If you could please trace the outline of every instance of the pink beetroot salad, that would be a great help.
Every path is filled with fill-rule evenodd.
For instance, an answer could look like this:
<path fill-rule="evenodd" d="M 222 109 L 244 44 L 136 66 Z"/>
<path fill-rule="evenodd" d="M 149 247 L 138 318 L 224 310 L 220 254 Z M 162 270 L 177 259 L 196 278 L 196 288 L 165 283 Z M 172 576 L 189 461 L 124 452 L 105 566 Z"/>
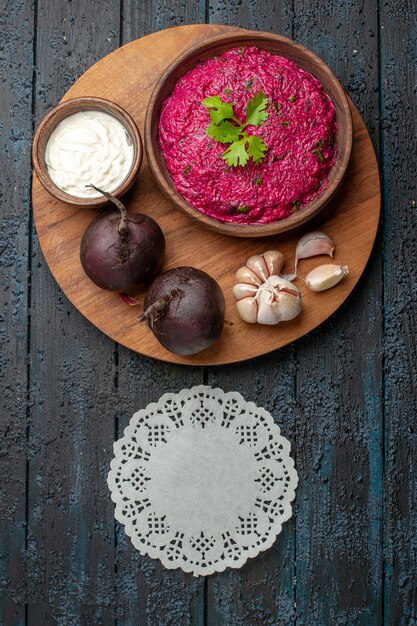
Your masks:
<path fill-rule="evenodd" d="M 328 174 L 336 159 L 337 151 L 335 136 L 337 129 L 334 105 L 318 80 L 289 60 L 253 46 L 229 50 L 196 66 L 179 79 L 172 94 L 163 102 L 159 128 L 159 143 L 174 185 L 189 204 L 203 213 L 221 221 L 252 224 L 273 222 L 287 217 L 321 194 L 328 184 Z M 246 166 L 228 167 L 222 156 L 227 146 L 207 136 L 206 131 L 210 123 L 209 112 L 201 103 L 206 97 L 218 95 L 225 102 L 233 102 L 235 117 L 244 122 L 247 102 L 260 90 L 268 99 L 268 119 L 258 127 L 247 126 L 247 133 L 262 136 L 268 152 L 260 165 L 250 160 Z"/>

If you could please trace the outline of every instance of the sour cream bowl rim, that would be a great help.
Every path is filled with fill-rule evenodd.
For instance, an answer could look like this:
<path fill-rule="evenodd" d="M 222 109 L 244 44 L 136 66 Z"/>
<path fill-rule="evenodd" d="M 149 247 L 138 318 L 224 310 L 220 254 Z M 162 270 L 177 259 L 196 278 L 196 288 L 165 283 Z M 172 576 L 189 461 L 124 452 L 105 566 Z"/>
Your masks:
<path fill-rule="evenodd" d="M 46 114 L 35 132 L 32 145 L 32 160 L 35 171 L 43 187 L 53 196 L 59 200 L 78 207 L 99 207 L 107 204 L 108 200 L 103 197 L 84 198 L 69 194 L 56 185 L 49 175 L 45 159 L 45 149 L 51 135 L 61 121 L 66 118 L 82 111 L 101 111 L 111 115 L 121 123 L 128 133 L 133 143 L 134 153 L 130 172 L 123 182 L 114 190 L 105 189 L 117 197 L 122 196 L 132 185 L 135 180 L 141 166 L 143 155 L 143 148 L 141 136 L 135 121 L 121 106 L 112 101 L 102 98 L 91 96 L 73 98 L 63 101 Z"/>
<path fill-rule="evenodd" d="M 333 73 L 323 60 L 310 50 L 288 38 L 271 33 L 241 29 L 237 28 L 235 32 L 218 35 L 190 47 L 177 58 L 165 71 L 157 82 L 151 95 L 146 113 L 144 132 L 145 146 L 149 166 L 162 193 L 181 210 L 194 220 L 209 229 L 223 234 L 239 237 L 260 237 L 280 234 L 297 228 L 317 215 L 331 200 L 340 186 L 345 175 L 351 154 L 353 139 L 353 123 L 349 102 L 343 88 Z M 338 153 L 335 163 L 329 172 L 329 183 L 320 197 L 313 200 L 299 211 L 286 218 L 265 224 L 246 224 L 223 222 L 207 215 L 194 208 L 182 197 L 173 184 L 158 142 L 159 121 L 162 104 L 171 93 L 180 77 L 200 63 L 227 50 L 242 46 L 254 46 L 289 59 L 318 79 L 326 92 L 331 98 L 335 107 L 338 130 L 336 134 Z"/>

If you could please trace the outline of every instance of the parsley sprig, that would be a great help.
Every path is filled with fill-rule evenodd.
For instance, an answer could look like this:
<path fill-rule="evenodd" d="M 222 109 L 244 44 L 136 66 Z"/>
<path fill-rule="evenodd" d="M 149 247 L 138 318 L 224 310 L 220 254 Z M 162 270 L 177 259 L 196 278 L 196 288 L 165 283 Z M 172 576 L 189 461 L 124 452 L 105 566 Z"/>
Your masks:
<path fill-rule="evenodd" d="M 247 126 L 260 126 L 268 117 L 267 105 L 268 101 L 264 93 L 259 90 L 248 103 L 245 112 L 245 123 L 240 122 L 234 114 L 232 103 L 223 102 L 219 96 L 206 97 L 201 103 L 209 110 L 210 122 L 206 132 L 208 136 L 221 143 L 230 144 L 223 154 L 223 158 L 229 166 L 245 166 L 251 157 L 259 165 L 265 156 L 267 148 L 262 138 L 256 135 L 249 135 L 245 130 Z"/>

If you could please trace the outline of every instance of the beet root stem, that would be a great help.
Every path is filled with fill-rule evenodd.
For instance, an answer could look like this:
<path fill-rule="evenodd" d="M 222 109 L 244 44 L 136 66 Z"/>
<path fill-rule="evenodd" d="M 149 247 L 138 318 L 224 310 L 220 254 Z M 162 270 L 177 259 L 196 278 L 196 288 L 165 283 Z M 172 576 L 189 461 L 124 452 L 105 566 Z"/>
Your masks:
<path fill-rule="evenodd" d="M 139 322 L 146 322 L 149 328 L 152 330 L 154 323 L 163 317 L 168 309 L 171 302 L 177 297 L 181 299 L 184 294 L 181 289 L 173 289 L 170 293 L 157 300 L 147 308 L 139 318 Z"/>
<path fill-rule="evenodd" d="M 100 193 L 104 196 L 110 201 L 119 209 L 121 216 L 120 221 L 118 225 L 118 233 L 122 236 L 128 234 L 128 215 L 127 210 L 120 200 L 111 194 L 99 188 L 92 184 L 86 185 L 86 186 L 94 189 Z"/>

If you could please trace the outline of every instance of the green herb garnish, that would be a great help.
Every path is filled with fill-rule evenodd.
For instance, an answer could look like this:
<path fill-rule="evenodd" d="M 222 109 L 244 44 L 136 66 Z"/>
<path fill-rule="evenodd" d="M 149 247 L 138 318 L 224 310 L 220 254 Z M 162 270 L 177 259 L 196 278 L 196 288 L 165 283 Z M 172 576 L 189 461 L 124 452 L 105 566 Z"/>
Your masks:
<path fill-rule="evenodd" d="M 244 126 L 250 125 L 259 126 L 268 118 L 268 113 L 266 109 L 268 102 L 267 98 L 263 92 L 259 90 L 248 103 L 246 109 L 246 117 Z"/>
<path fill-rule="evenodd" d="M 267 148 L 262 138 L 256 135 L 250 135 L 244 130 L 248 125 L 260 126 L 268 117 L 267 105 L 268 101 L 264 93 L 260 90 L 249 101 L 246 108 L 245 122 L 243 123 L 234 116 L 233 104 L 223 102 L 219 96 L 206 97 L 201 103 L 209 110 L 210 124 L 206 132 L 208 136 L 221 143 L 230 144 L 223 154 L 222 157 L 230 167 L 235 166 L 245 166 L 251 157 L 255 163 L 260 163 L 265 156 Z"/>
<path fill-rule="evenodd" d="M 223 158 L 227 162 L 229 166 L 239 166 L 237 165 L 245 166 L 251 157 L 255 163 L 261 163 L 265 155 L 267 149 L 265 144 L 261 138 L 255 135 L 249 136 L 245 132 L 243 138 L 232 143 L 223 154 Z"/>
<path fill-rule="evenodd" d="M 275 110 L 278 116 L 281 115 L 282 104 L 274 101 L 273 104 Z"/>
<path fill-rule="evenodd" d="M 301 204 L 301 201 L 299 200 L 295 200 L 292 205 L 291 210 L 292 213 L 296 212 L 299 208 Z"/>
<path fill-rule="evenodd" d="M 280 122 L 281 126 L 286 127 L 288 127 L 290 125 L 290 121 L 286 121 L 288 120 Z"/>
<path fill-rule="evenodd" d="M 209 113 L 211 122 L 211 126 L 216 125 L 223 121 L 223 120 L 232 119 L 240 123 L 234 116 L 233 109 L 233 104 L 224 102 L 221 100 L 220 96 L 213 96 L 205 98 L 202 102 L 203 106 L 209 109 Z"/>
<path fill-rule="evenodd" d="M 295 102 L 297 98 L 296 95 L 292 95 L 288 98 L 289 102 Z"/>
<path fill-rule="evenodd" d="M 262 184 L 263 180 L 263 179 L 259 177 L 259 178 L 256 179 L 255 183 L 256 187 L 258 187 Z"/>
<path fill-rule="evenodd" d="M 236 211 L 239 213 L 247 213 L 252 209 L 246 205 L 242 205 L 244 206 L 237 207 Z"/>
<path fill-rule="evenodd" d="M 321 163 L 324 161 L 324 157 L 322 152 L 323 142 L 324 141 L 320 140 L 316 143 L 316 148 L 313 152 L 317 157 Z"/>
<path fill-rule="evenodd" d="M 183 174 L 185 175 L 189 173 L 191 169 L 191 165 L 189 165 L 183 170 Z"/>
<path fill-rule="evenodd" d="M 233 91 L 229 88 L 225 88 L 224 90 L 224 94 L 228 95 Z"/>

